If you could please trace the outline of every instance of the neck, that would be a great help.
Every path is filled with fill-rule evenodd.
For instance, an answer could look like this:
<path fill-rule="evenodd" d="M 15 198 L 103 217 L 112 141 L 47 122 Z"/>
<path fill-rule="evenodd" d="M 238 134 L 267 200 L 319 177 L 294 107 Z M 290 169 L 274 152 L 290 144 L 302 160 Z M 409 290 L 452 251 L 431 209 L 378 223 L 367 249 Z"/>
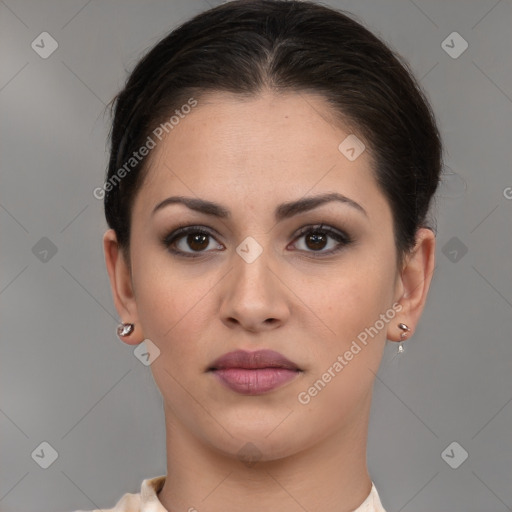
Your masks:
<path fill-rule="evenodd" d="M 295 512 L 299 510 L 321 510 L 325 512 L 349 512 L 360 506 L 370 492 L 372 483 L 366 467 L 366 449 L 369 402 L 365 414 L 359 416 L 357 423 L 347 426 L 309 448 L 287 457 L 269 461 L 258 461 L 252 464 L 244 464 L 238 458 L 220 453 L 194 435 L 186 428 L 166 409 L 167 459 L 167 477 L 164 485 L 158 496 L 163 506 L 170 512 L 198 510 L 202 512 L 228 512 L 239 510 L 250 512 L 279 508 L 280 512 Z"/>

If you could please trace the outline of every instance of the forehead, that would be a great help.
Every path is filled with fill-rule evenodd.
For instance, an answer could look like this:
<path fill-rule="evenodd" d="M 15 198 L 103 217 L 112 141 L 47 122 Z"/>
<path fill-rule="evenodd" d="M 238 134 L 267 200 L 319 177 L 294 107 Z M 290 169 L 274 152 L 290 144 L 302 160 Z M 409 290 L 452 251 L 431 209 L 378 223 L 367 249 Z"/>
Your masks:
<path fill-rule="evenodd" d="M 239 95 L 215 92 L 198 99 L 197 104 L 188 114 L 183 114 L 157 145 L 150 154 L 147 178 L 136 198 L 134 209 L 142 213 L 167 196 L 177 193 L 209 199 L 227 198 L 234 203 L 238 197 L 241 207 L 249 195 L 254 203 L 273 201 L 295 199 L 311 193 L 336 191 L 351 197 L 370 211 L 372 201 L 376 207 L 382 208 L 384 200 L 378 189 L 373 173 L 373 161 L 369 151 L 365 150 L 352 162 L 340 149 L 340 144 L 349 137 L 353 137 L 349 128 L 335 119 L 332 111 L 324 98 L 308 93 L 289 93 L 285 94 L 265 93 L 249 99 Z"/>

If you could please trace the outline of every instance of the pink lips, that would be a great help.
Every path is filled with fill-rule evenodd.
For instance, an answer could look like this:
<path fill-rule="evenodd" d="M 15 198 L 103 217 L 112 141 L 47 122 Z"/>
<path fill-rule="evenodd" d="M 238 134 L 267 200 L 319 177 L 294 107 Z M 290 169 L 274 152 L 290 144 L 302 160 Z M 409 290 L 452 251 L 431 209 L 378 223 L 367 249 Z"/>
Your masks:
<path fill-rule="evenodd" d="M 235 392 L 248 395 L 256 395 L 268 392 L 282 385 L 296 377 L 300 372 L 299 367 L 277 352 L 270 350 L 262 350 L 251 352 L 238 350 L 225 354 L 214 361 L 208 370 L 213 372 L 220 381 Z"/>

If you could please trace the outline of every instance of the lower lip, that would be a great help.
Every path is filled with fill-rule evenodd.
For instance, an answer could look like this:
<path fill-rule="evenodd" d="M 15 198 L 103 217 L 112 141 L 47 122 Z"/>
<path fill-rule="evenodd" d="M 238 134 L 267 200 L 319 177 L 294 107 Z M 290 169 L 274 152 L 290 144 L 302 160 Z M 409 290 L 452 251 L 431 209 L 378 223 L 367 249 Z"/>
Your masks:
<path fill-rule="evenodd" d="M 213 372 L 221 381 L 225 385 L 237 393 L 248 395 L 257 395 L 265 393 L 277 388 L 295 378 L 301 372 L 283 368 L 267 368 L 255 369 L 229 368 L 227 369 L 214 370 Z"/>

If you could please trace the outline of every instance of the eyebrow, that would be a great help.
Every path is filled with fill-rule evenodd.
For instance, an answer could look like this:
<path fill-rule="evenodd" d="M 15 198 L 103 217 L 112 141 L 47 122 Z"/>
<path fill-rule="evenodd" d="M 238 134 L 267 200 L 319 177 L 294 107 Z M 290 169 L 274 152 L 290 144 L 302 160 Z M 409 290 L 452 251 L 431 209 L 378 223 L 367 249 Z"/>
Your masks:
<path fill-rule="evenodd" d="M 275 213 L 275 218 L 277 222 L 311 210 L 330 202 L 339 202 L 347 205 L 357 210 L 368 217 L 366 210 L 357 202 L 339 193 L 332 192 L 309 197 L 305 197 L 298 200 L 283 203 L 276 208 Z M 182 196 L 171 196 L 158 203 L 153 210 L 152 215 L 163 208 L 169 205 L 178 203 L 183 204 L 192 210 L 208 215 L 214 216 L 220 218 L 230 218 L 230 211 L 217 203 L 201 199 Z"/>

